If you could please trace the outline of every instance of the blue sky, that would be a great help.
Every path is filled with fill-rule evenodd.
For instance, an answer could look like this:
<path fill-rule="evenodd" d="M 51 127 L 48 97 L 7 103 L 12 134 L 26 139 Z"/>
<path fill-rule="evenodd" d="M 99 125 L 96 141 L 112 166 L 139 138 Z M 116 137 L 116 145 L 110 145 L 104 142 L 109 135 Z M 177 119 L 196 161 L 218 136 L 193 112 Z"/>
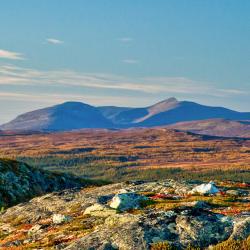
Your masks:
<path fill-rule="evenodd" d="M 144 106 L 174 96 L 181 100 L 191 100 L 210 105 L 227 107 L 243 111 L 249 111 L 250 85 L 250 1 L 246 0 L 107 0 L 44 0 L 40 1 L 28 0 L 3 0 L 0 4 L 0 28 L 1 32 L 0 47 L 0 122 L 6 122 L 20 113 L 70 100 L 80 101 L 97 105 Z"/>

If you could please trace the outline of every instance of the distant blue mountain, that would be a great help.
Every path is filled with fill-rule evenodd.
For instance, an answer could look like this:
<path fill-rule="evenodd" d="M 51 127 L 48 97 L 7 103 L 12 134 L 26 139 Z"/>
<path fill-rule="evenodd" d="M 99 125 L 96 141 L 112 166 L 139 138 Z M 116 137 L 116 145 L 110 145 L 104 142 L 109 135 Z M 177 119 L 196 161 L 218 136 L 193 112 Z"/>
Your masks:
<path fill-rule="evenodd" d="M 5 130 L 30 130 L 35 131 L 39 130 L 58 131 L 64 131 L 85 128 L 119 128 L 142 127 L 149 127 L 169 125 L 181 122 L 200 120 L 215 119 L 244 120 L 250 120 L 250 112 L 239 112 L 221 107 L 212 107 L 198 104 L 193 102 L 185 101 L 179 101 L 173 97 L 151 106 L 142 108 L 117 107 L 113 106 L 94 107 L 80 102 L 67 102 L 59 105 L 30 112 L 21 115 L 12 121 L 1 126 L 0 129 Z"/>
<path fill-rule="evenodd" d="M 3 130 L 30 130 L 34 131 L 38 130 L 57 131 L 64 131 L 76 129 L 87 128 L 108 128 L 113 127 L 113 123 L 106 119 L 98 109 L 92 106 L 83 103 L 77 102 L 67 102 L 62 104 L 51 107 L 30 112 L 21 115 L 9 123 L 5 124 L 0 127 Z"/>
<path fill-rule="evenodd" d="M 239 112 L 231 110 L 226 108 L 220 107 L 212 107 L 198 104 L 193 102 L 183 101 L 179 101 L 173 97 L 168 99 L 151 106 L 143 108 L 136 108 L 124 110 L 120 110 L 116 115 L 112 117 L 112 120 L 115 125 L 125 127 L 147 127 L 160 126 L 172 124 L 179 122 L 188 121 L 200 120 L 213 119 L 222 118 L 220 119 L 241 120 L 250 120 L 250 112 Z M 101 109 L 105 117 L 104 111 L 105 109 Z"/>
<path fill-rule="evenodd" d="M 178 104 L 174 109 L 168 110 L 164 112 L 159 113 L 149 118 L 142 122 L 138 123 L 139 126 L 144 126 L 148 127 L 155 126 L 159 126 L 177 123 L 177 122 L 188 121 L 200 120 L 215 119 L 220 118 L 234 120 L 245 120 L 250 119 L 250 112 L 241 113 L 228 109 L 220 107 L 211 107 L 202 105 L 192 102 L 183 101 Z"/>

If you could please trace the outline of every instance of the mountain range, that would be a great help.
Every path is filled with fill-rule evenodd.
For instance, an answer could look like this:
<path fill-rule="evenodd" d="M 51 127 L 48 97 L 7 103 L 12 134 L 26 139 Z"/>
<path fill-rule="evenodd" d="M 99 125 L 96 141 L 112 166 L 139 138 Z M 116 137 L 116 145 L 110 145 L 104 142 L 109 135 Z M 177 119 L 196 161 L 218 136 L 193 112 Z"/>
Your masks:
<path fill-rule="evenodd" d="M 237 126 L 241 129 L 249 126 L 250 116 L 250 112 L 239 112 L 222 107 L 214 107 L 202 105 L 194 102 L 186 101 L 179 101 L 175 98 L 170 98 L 151 106 L 139 108 L 108 106 L 95 107 L 81 102 L 68 102 L 50 107 L 30 112 L 20 115 L 16 118 L 8 123 L 4 124 L 0 126 L 0 130 L 44 131 L 64 131 L 87 128 L 115 128 L 119 129 L 123 128 L 142 127 L 167 126 L 171 125 L 174 129 L 177 122 L 178 124 L 175 128 L 187 130 L 192 130 L 194 123 L 183 124 L 183 122 L 191 122 L 196 121 L 195 124 L 200 128 L 194 129 L 195 131 L 203 129 L 196 124 L 201 124 L 201 121 L 208 120 L 214 120 L 220 124 L 225 123 L 225 120 L 238 121 L 246 121 L 245 123 L 241 122 L 241 126 Z"/>

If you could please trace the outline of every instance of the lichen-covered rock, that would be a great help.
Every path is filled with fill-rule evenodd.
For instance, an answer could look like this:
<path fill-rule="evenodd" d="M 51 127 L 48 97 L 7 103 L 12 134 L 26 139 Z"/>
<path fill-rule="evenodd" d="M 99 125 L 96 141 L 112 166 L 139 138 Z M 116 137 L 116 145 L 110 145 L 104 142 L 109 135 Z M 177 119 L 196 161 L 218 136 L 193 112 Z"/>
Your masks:
<path fill-rule="evenodd" d="M 88 215 L 100 217 L 107 217 L 115 214 L 118 212 L 114 209 L 110 209 L 108 206 L 96 203 L 96 204 L 93 205 L 87 208 L 86 209 L 84 212 L 85 215 Z"/>
<path fill-rule="evenodd" d="M 205 247 L 225 240 L 229 237 L 232 232 L 233 228 L 233 224 L 230 218 L 225 216 L 207 212 L 203 212 L 195 210 L 191 210 L 189 211 L 183 211 L 183 213 L 177 216 L 176 222 L 176 226 L 180 241 L 181 245 L 185 246 L 192 245 L 196 245 L 201 247 Z"/>
<path fill-rule="evenodd" d="M 211 207 L 206 203 L 206 202 L 198 200 L 198 201 L 187 202 L 181 203 L 181 207 L 186 207 L 201 209 L 207 209 Z"/>
<path fill-rule="evenodd" d="M 132 188 L 135 192 L 142 191 L 147 192 L 151 192 L 163 194 L 171 194 L 173 193 L 177 195 L 185 195 L 191 190 L 193 186 L 185 182 L 181 181 L 177 181 L 170 179 L 168 179 L 164 181 L 144 182 L 142 181 L 137 184 L 137 182 L 134 182 L 130 184 L 130 188 Z"/>
<path fill-rule="evenodd" d="M 83 237 L 79 240 L 68 246 L 66 249 L 74 250 L 85 249 L 95 249 L 99 250 L 108 249 L 131 250 L 136 250 L 134 249 L 143 250 L 148 248 L 144 239 L 144 233 L 142 229 L 139 224 L 139 216 L 133 215 L 125 214 L 123 215 L 115 215 L 110 217 L 106 219 L 104 224 L 98 228 L 93 232 Z"/>
<path fill-rule="evenodd" d="M 129 214 L 117 214 L 109 217 L 105 220 L 105 224 L 106 226 L 111 228 L 114 227 L 124 225 L 122 224 L 134 223 L 138 221 L 138 216 L 133 215 Z"/>
<path fill-rule="evenodd" d="M 235 198 L 225 194 L 207 197 L 188 193 L 201 182 L 190 182 L 166 180 L 159 182 L 130 182 L 113 184 L 99 187 L 91 187 L 79 189 L 70 189 L 51 193 L 41 196 L 7 209 L 0 213 L 0 248 L 13 247 L 17 246 L 21 249 L 43 248 L 68 249 L 131 250 L 137 249 L 142 250 L 149 250 L 153 244 L 164 242 L 177 248 L 183 250 L 189 245 L 203 249 L 229 239 L 245 239 L 249 234 L 249 195 Z M 126 196 L 125 210 L 110 208 L 113 197 Z M 224 190 L 237 188 L 238 183 L 232 184 L 226 183 L 225 187 L 221 182 L 219 186 Z M 227 211 L 233 211 L 234 203 L 237 207 L 236 214 L 229 213 L 226 217 Z M 163 199 L 151 199 L 158 194 L 163 194 Z M 65 216 L 70 216 L 72 220 L 65 220 Z M 171 198 L 178 194 L 178 199 Z M 18 236 L 20 240 L 16 241 Z"/>
<path fill-rule="evenodd" d="M 250 216 L 243 218 L 241 218 L 235 222 L 233 232 L 230 238 L 234 240 L 243 240 L 247 238 L 250 234 Z"/>

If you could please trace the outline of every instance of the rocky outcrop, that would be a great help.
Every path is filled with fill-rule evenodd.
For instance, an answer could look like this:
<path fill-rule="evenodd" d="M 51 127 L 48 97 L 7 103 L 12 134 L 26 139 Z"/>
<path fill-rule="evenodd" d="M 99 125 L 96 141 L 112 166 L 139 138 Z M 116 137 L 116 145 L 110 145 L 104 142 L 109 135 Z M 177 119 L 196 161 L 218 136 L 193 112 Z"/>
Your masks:
<path fill-rule="evenodd" d="M 186 210 L 182 211 L 180 215 L 177 216 L 176 221 L 176 227 L 179 237 L 180 244 L 187 247 L 190 243 L 195 246 L 204 247 L 215 244 L 228 238 L 232 232 L 233 227 L 232 220 L 228 217 L 221 215 L 202 211 L 198 211 L 194 209 Z"/>
<path fill-rule="evenodd" d="M 236 214 L 225 214 L 225 209 L 233 206 L 234 199 L 224 193 L 200 195 L 191 195 L 190 191 L 200 183 L 179 182 L 171 180 L 157 182 L 135 182 L 121 183 L 97 187 L 67 190 L 56 192 L 32 199 L 28 202 L 10 208 L 0 214 L 0 248 L 18 246 L 24 249 L 53 247 L 59 249 L 77 250 L 82 249 L 110 250 L 114 249 L 125 250 L 149 250 L 153 245 L 164 242 L 178 249 L 186 249 L 189 245 L 205 249 L 218 243 L 230 240 L 244 240 L 250 235 L 250 216 L 245 198 L 249 198 L 249 191 L 247 187 L 244 191 L 248 193 L 243 197 L 237 197 L 237 207 L 242 202 L 242 210 Z M 127 197 L 116 206 L 112 206 L 115 197 Z M 228 184 L 224 186 L 218 185 L 223 190 L 235 188 L 236 184 Z M 17 242 L 14 240 L 21 231 L 22 235 Z"/>

